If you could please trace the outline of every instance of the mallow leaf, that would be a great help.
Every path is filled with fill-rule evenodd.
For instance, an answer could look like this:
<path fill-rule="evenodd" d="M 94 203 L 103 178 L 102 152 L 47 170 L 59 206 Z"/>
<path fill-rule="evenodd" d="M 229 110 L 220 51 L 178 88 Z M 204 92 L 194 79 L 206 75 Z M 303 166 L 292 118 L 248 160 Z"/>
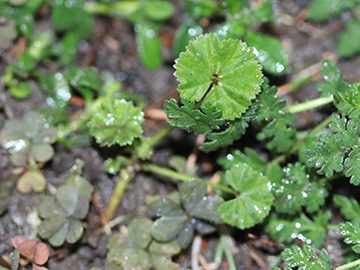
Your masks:
<path fill-rule="evenodd" d="M 219 110 L 223 112 L 221 119 L 230 120 L 240 117 L 250 105 L 256 94 L 260 92 L 260 86 L 263 80 L 260 66 L 256 60 L 251 48 L 239 40 L 235 40 L 231 39 L 221 40 L 214 33 L 200 36 L 194 40 L 190 41 L 186 52 L 181 53 L 175 64 L 176 71 L 175 75 L 180 83 L 178 89 L 181 97 L 198 102 L 209 102 Z"/>
<path fill-rule="evenodd" d="M 114 100 L 108 104 L 102 104 L 102 108 L 91 118 L 90 133 L 95 137 L 97 142 L 106 146 L 110 146 L 116 143 L 120 144 L 122 146 L 132 144 L 133 140 L 141 135 L 143 130 L 142 129 L 141 124 L 144 120 L 144 114 L 141 109 L 134 106 L 132 102 L 128 102 L 122 99 L 123 100 Z"/>
<path fill-rule="evenodd" d="M 221 219 L 225 222 L 241 229 L 245 229 L 253 226 L 261 222 L 269 213 L 274 198 L 271 192 L 271 184 L 267 177 L 266 177 L 259 172 L 252 170 L 251 167 L 245 164 L 240 163 L 233 166 L 228 170 L 226 172 L 226 178 L 231 187 L 239 193 L 234 199 L 222 203 L 218 209 Z"/>

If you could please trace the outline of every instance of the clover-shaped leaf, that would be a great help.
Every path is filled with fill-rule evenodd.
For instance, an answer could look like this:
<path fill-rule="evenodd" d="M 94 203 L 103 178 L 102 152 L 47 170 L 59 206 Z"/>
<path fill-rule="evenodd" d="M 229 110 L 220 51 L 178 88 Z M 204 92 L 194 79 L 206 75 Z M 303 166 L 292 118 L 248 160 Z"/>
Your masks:
<path fill-rule="evenodd" d="M 123 100 L 115 100 L 110 103 L 112 104 L 103 104 L 102 109 L 93 116 L 91 120 L 90 132 L 95 137 L 97 142 L 106 146 L 110 146 L 116 143 L 120 144 L 122 146 L 132 144 L 133 140 L 141 135 L 143 131 L 141 125 L 144 120 L 144 114 L 141 109 L 134 106 L 132 102 L 128 102 L 122 99 Z"/>
<path fill-rule="evenodd" d="M 217 210 L 222 201 L 221 197 L 215 196 L 206 196 L 206 184 L 203 180 L 195 179 L 181 185 L 179 190 L 180 196 L 180 201 L 179 203 L 169 198 L 162 199 L 154 202 L 150 207 L 150 211 L 161 217 L 154 221 L 152 228 L 152 234 L 155 239 L 159 241 L 169 241 L 174 239 L 177 237 L 178 242 L 182 248 L 186 248 L 190 243 L 196 230 L 199 234 L 205 234 L 213 232 L 215 228 L 209 223 L 218 223 L 220 219 Z"/>
<path fill-rule="evenodd" d="M 178 90 L 182 98 L 186 98 L 190 100 L 207 102 L 208 101 L 219 110 L 223 113 L 221 119 L 232 120 L 240 117 L 243 112 L 249 107 L 256 94 L 260 92 L 260 86 L 263 80 L 260 66 L 256 60 L 253 52 L 246 44 L 238 40 L 229 39 L 221 41 L 215 34 L 208 34 L 200 36 L 194 40 L 190 41 L 186 52 L 180 54 L 180 56 L 175 65 L 176 70 L 175 75 L 180 83 Z"/>
<path fill-rule="evenodd" d="M 229 183 L 239 194 L 236 198 L 222 203 L 218 209 L 218 211 L 222 220 L 231 225 L 236 226 L 241 229 L 245 229 L 251 227 L 260 222 L 268 215 L 274 198 L 271 192 L 271 186 L 268 178 L 264 176 L 260 173 L 251 169 L 248 165 L 240 163 L 233 166 L 228 170 L 226 172 L 226 178 Z"/>
<path fill-rule="evenodd" d="M 57 137 L 56 129 L 47 125 L 44 118 L 41 114 L 34 112 L 29 112 L 24 116 L 23 120 L 12 120 L 6 121 L 4 126 L 0 134 L 0 144 L 10 152 L 10 159 L 15 166 L 23 167 L 27 166 L 30 158 L 32 158 L 36 161 L 42 163 L 49 161 L 54 154 L 54 150 L 50 144 L 54 143 Z"/>
<path fill-rule="evenodd" d="M 58 189 L 55 198 L 51 198 L 41 201 L 38 207 L 40 217 L 44 219 L 39 227 L 39 235 L 43 238 L 48 240 L 54 246 L 61 246 L 65 241 L 69 243 L 74 243 L 79 240 L 83 232 L 83 227 L 79 219 L 85 218 L 89 208 L 89 202 L 93 187 L 85 179 L 78 175 L 71 175 Z"/>
<path fill-rule="evenodd" d="M 107 256 L 106 269 L 118 269 L 118 268 L 126 270 L 137 269 L 147 270 L 153 267 L 158 270 L 165 269 L 179 269 L 179 266 L 170 260 L 171 256 L 180 253 L 180 248 L 176 241 L 161 243 L 153 240 L 151 234 L 151 230 L 153 223 L 149 218 L 137 218 L 131 222 L 128 228 L 122 227 L 120 233 L 115 234 L 109 239 L 108 244 L 109 251 Z M 167 268 L 164 266 L 170 266 L 176 268 Z"/>

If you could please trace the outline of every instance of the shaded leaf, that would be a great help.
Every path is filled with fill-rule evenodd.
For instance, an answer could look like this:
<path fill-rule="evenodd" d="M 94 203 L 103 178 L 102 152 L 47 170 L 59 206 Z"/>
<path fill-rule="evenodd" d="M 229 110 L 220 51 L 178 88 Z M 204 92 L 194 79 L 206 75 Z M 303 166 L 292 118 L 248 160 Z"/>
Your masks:
<path fill-rule="evenodd" d="M 353 198 L 348 198 L 344 196 L 338 195 L 334 195 L 333 199 L 335 204 L 340 207 L 340 211 L 341 213 L 346 219 L 351 220 L 359 219 L 360 221 L 360 206 L 358 202 Z"/>
<path fill-rule="evenodd" d="M 350 57 L 360 52 L 360 40 L 357 38 L 360 34 L 360 21 L 356 20 L 352 20 L 346 23 L 346 30 L 340 34 L 340 40 L 339 38 L 338 48 L 337 48 L 340 55 L 340 56 L 345 57 Z"/>
<path fill-rule="evenodd" d="M 175 216 L 177 217 L 172 216 L 170 217 L 164 216 L 160 218 L 156 220 L 155 220 L 152 226 L 152 235 L 156 240 L 161 241 L 168 241 L 174 239 L 179 233 L 184 225 L 185 222 L 187 218 L 186 216 Z"/>
<path fill-rule="evenodd" d="M 146 218 L 141 218 L 141 217 L 132 221 L 128 228 L 129 230 L 129 237 L 131 240 L 134 247 L 138 249 L 145 249 L 149 244 L 152 239 L 151 233 L 152 229 L 153 222 L 150 219 Z"/>
<path fill-rule="evenodd" d="M 278 40 L 271 36 L 258 33 L 254 32 L 250 32 L 244 37 L 248 45 L 254 47 L 254 52 L 259 62 L 264 68 L 268 72 L 276 75 L 280 75 L 286 73 L 288 66 L 289 62 L 287 53 L 283 48 L 281 44 Z"/>
<path fill-rule="evenodd" d="M 136 41 L 137 45 L 138 53 L 141 59 L 145 66 L 149 69 L 154 69 L 159 68 L 162 64 L 162 59 L 160 51 L 161 49 L 161 42 L 158 33 L 157 29 L 154 27 L 150 27 L 152 26 L 150 22 L 145 23 L 138 23 L 135 25 Z"/>
<path fill-rule="evenodd" d="M 310 213 L 317 211 L 325 202 L 328 193 L 324 186 L 319 184 L 310 182 L 310 176 L 305 170 L 304 166 L 297 162 L 295 165 L 290 164 L 283 169 L 283 173 L 279 177 L 269 178 L 272 183 L 272 191 L 275 198 L 274 205 L 277 212 L 283 213 L 294 214 L 301 211 L 302 207 L 306 207 L 306 210 Z"/>
<path fill-rule="evenodd" d="M 293 218 L 291 219 L 279 216 L 273 215 L 270 218 L 265 230 L 270 233 L 273 238 L 280 242 L 285 243 L 291 243 L 295 239 L 299 239 L 305 243 L 309 244 L 313 244 L 317 247 L 321 247 L 323 243 L 326 234 L 328 230 L 328 226 L 329 220 L 331 215 L 329 211 L 320 213 L 312 219 L 308 218 L 306 215 L 302 214 L 298 217 Z"/>

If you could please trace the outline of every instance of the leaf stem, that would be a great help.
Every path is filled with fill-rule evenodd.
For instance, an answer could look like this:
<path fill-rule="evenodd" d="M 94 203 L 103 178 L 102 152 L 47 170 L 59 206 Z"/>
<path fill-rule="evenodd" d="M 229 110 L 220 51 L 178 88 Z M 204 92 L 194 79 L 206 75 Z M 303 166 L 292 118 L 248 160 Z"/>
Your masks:
<path fill-rule="evenodd" d="M 322 97 L 311 100 L 304 102 L 300 103 L 285 107 L 285 110 L 292 113 L 296 113 L 308 110 L 322 106 L 329 103 L 333 102 L 334 100 L 333 96 L 328 96 L 330 97 Z"/>
<path fill-rule="evenodd" d="M 118 179 L 117 180 L 114 191 L 113 192 L 105 214 L 108 220 L 110 220 L 111 219 L 119 204 L 126 188 L 127 188 L 128 184 L 130 181 L 134 176 L 134 172 L 132 167 L 128 166 L 127 168 L 123 169 L 120 170 Z"/>
<path fill-rule="evenodd" d="M 360 259 L 354 261 L 343 265 L 335 268 L 332 270 L 343 270 L 347 269 L 360 265 Z"/>
<path fill-rule="evenodd" d="M 147 144 L 150 149 L 153 146 L 164 137 L 170 132 L 174 129 L 174 127 L 169 125 L 160 130 L 160 131 L 150 138 L 150 140 Z"/>
<path fill-rule="evenodd" d="M 165 168 L 156 165 L 150 164 L 144 164 L 142 165 L 141 166 L 142 170 L 146 172 L 150 172 L 168 177 L 177 179 L 178 180 L 184 182 L 189 181 L 193 179 L 199 179 L 205 181 L 208 186 L 222 191 L 231 194 L 236 194 L 236 192 L 232 189 L 226 186 L 225 186 L 207 181 L 204 180 L 197 177 L 192 176 L 184 174 Z"/>

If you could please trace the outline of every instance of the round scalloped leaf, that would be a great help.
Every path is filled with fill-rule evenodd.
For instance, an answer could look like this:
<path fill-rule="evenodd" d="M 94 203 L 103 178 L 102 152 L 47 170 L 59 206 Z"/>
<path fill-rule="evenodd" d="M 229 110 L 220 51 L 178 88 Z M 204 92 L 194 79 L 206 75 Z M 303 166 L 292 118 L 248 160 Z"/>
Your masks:
<path fill-rule="evenodd" d="M 144 120 L 144 114 L 140 108 L 135 107 L 132 103 L 124 100 L 115 100 L 110 104 L 104 104 L 101 110 L 92 117 L 90 131 L 93 136 L 95 136 L 97 142 L 106 146 L 110 146 L 116 143 L 120 144 L 122 146 L 132 144 L 134 139 L 140 137 L 143 131 L 141 125 Z"/>
<path fill-rule="evenodd" d="M 49 251 L 48 247 L 43 243 L 41 242 L 37 244 L 36 249 L 33 256 L 33 262 L 38 265 L 42 265 L 46 263 L 49 257 Z"/>
<path fill-rule="evenodd" d="M 41 192 L 45 190 L 47 184 L 46 179 L 43 174 L 40 173 L 36 171 L 28 171 L 20 178 L 17 184 L 17 189 L 22 193 L 28 193 L 32 191 L 33 190 L 36 192 Z"/>
<path fill-rule="evenodd" d="M 232 120 L 240 117 L 242 113 L 246 111 L 255 95 L 261 91 L 260 86 L 263 80 L 262 78 L 261 67 L 255 59 L 253 51 L 246 44 L 239 40 L 227 39 L 222 41 L 214 34 L 200 35 L 197 39 L 190 41 L 186 52 L 180 54 L 180 56 L 175 65 L 176 70 L 175 75 L 180 83 L 178 90 L 182 98 L 198 101 L 203 100 L 203 102 L 208 101 L 223 113 L 221 119 Z"/>
<path fill-rule="evenodd" d="M 229 183 L 239 194 L 235 199 L 227 201 L 221 204 L 218 211 L 222 220 L 231 225 L 236 226 L 241 229 L 245 229 L 251 227 L 260 222 L 268 215 L 274 198 L 271 192 L 271 184 L 267 177 L 263 176 L 260 172 L 254 171 L 246 164 L 239 163 L 233 166 L 228 170 L 226 172 L 226 178 Z"/>

